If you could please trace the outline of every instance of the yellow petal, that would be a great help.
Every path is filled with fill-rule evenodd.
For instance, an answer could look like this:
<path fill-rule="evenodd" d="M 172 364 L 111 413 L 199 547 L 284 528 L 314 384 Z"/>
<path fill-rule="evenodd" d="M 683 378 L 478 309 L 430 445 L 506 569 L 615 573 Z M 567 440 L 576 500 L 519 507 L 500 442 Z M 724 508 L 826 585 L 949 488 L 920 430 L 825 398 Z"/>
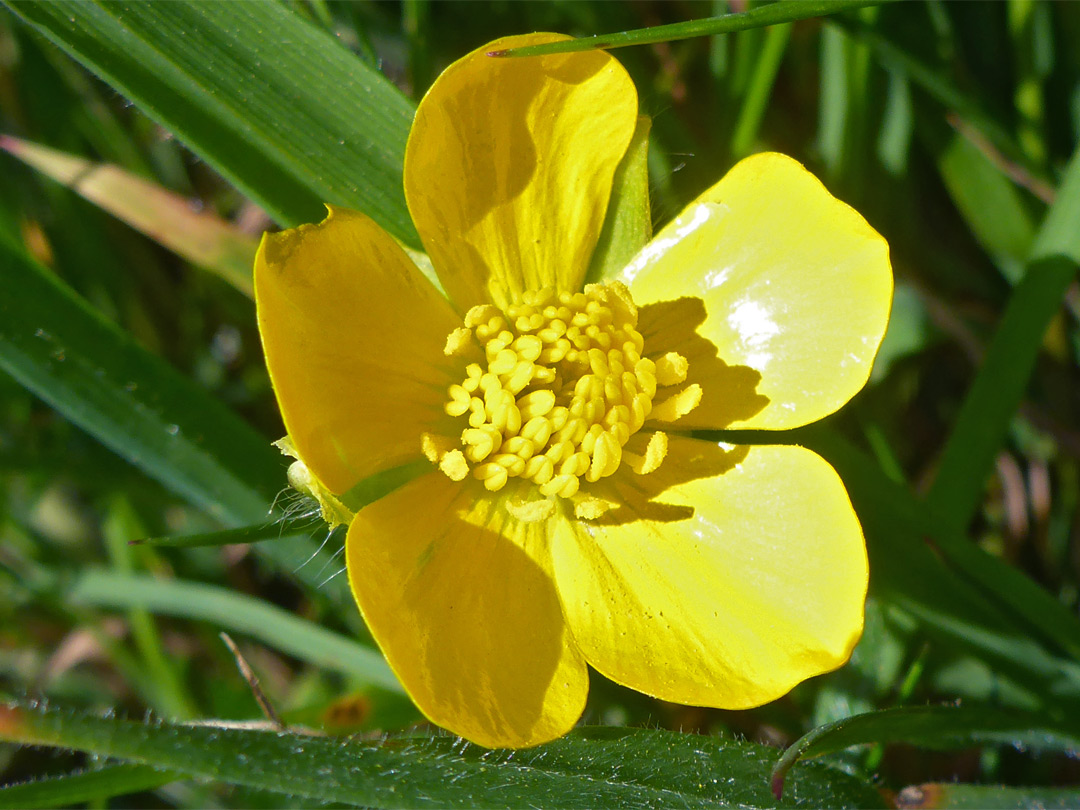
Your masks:
<path fill-rule="evenodd" d="M 517 299 L 523 290 L 549 287 L 577 293 L 601 229 L 615 171 L 635 131 L 638 101 L 632 81 L 615 58 L 601 51 L 501 60 L 485 55 L 492 50 L 564 39 L 556 34 L 533 34 L 500 39 L 460 59 L 441 74 L 419 105 L 406 149 L 404 181 L 409 210 L 446 291 L 462 313 L 475 304 L 493 302 L 502 307 Z"/>
<path fill-rule="evenodd" d="M 258 320 L 269 372 L 287 430 L 298 456 L 331 491 L 341 494 L 365 477 L 421 455 L 421 433 L 435 431 L 447 418 L 442 410 L 448 386 L 455 382 L 454 370 L 442 352 L 448 333 L 460 323 L 447 303 L 417 269 L 393 239 L 363 214 L 334 208 L 323 222 L 265 236 L 256 257 L 255 282 Z"/>
<path fill-rule="evenodd" d="M 774 153 L 764 153 L 745 159 L 681 213 L 642 250 L 621 275 L 639 306 L 686 297 L 703 300 L 705 318 L 694 337 L 717 350 L 723 376 L 737 376 L 742 401 L 733 406 L 719 390 L 706 391 L 702 404 L 678 423 L 680 427 L 783 429 L 808 424 L 838 409 L 865 384 L 887 323 L 893 287 L 887 244 L 856 211 L 831 196 L 818 180 L 793 159 Z M 676 346 L 668 346 L 690 359 L 689 381 L 698 381 L 692 355 Z M 658 351 L 646 330 L 641 328 L 649 352 Z"/>
<path fill-rule="evenodd" d="M 583 709 L 587 691 L 587 669 L 566 628 L 549 569 L 545 523 L 519 523 L 475 481 L 453 482 L 438 471 L 424 476 L 359 511 L 351 526 L 346 541 L 347 564 L 353 593 L 378 644 L 417 706 L 436 724 L 487 747 L 528 747 L 560 736 L 571 728 Z"/>
<path fill-rule="evenodd" d="M 659 469 L 645 476 L 618 474 L 611 479 L 613 499 L 623 504 L 593 522 L 557 525 L 551 545 L 556 581 L 570 627 L 588 662 L 604 675 L 631 688 L 673 702 L 733 709 L 752 707 L 776 699 L 804 679 L 844 664 L 861 632 L 868 567 L 861 530 L 840 479 L 828 463 L 807 449 L 789 446 L 720 446 L 694 439 L 670 437 L 667 457 Z"/>

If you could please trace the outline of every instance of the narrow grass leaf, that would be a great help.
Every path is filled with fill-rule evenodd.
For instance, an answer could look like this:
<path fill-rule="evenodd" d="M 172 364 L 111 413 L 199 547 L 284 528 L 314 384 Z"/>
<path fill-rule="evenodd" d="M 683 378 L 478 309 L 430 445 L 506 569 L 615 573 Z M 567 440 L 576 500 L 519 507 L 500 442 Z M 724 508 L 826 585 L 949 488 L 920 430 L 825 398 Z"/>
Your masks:
<path fill-rule="evenodd" d="M 1077 225 L 1080 208 L 1080 149 L 1076 152 L 1067 170 L 1066 178 L 1036 238 L 1033 259 L 1011 297 L 977 375 L 965 399 L 942 454 L 940 465 L 927 499 L 928 505 L 951 530 L 964 531 L 976 512 L 995 457 L 1024 394 L 1046 329 L 1058 310 L 1080 263 L 1080 229 Z"/>
<path fill-rule="evenodd" d="M 522 57 L 597 49 L 606 49 L 679 40 L 702 36 L 709 36 L 787 23 L 804 19 L 834 14 L 842 11 L 883 4 L 892 0 L 786 0 L 759 6 L 748 11 L 728 14 L 715 17 L 604 35 L 596 35 L 577 39 L 523 47 L 494 52 L 490 55 L 501 57 Z"/>
<path fill-rule="evenodd" d="M 179 774 L 145 765 L 123 763 L 116 765 L 110 765 L 97 769 L 0 787 L 0 810 L 14 809 L 32 810 L 38 808 L 59 808 L 99 802 L 115 797 L 152 790 L 182 778 Z"/>
<path fill-rule="evenodd" d="M 1036 230 L 1031 215 L 1022 200 L 1018 189 L 974 144 L 959 134 L 953 134 L 937 159 L 939 171 L 946 188 L 975 237 L 994 260 L 1009 284 L 1017 284 L 1022 277 L 1024 265 L 1030 253 Z"/>
<path fill-rule="evenodd" d="M 380 654 L 351 639 L 325 629 L 264 601 L 220 587 L 178 580 L 165 580 L 137 574 L 126 574 L 104 569 L 92 569 L 79 574 L 68 588 L 66 601 L 79 606 L 112 609 L 145 609 L 151 613 L 207 622 L 219 628 L 256 639 L 274 648 L 317 666 L 343 673 L 366 684 L 401 693 L 402 688 Z"/>
<path fill-rule="evenodd" d="M 191 262 L 213 272 L 247 296 L 253 297 L 252 267 L 258 239 L 240 231 L 214 214 L 194 209 L 190 200 L 113 165 L 97 164 L 79 157 L 27 141 L 0 134 L 0 148 L 74 191 L 158 243 Z"/>
<path fill-rule="evenodd" d="M 135 343 L 132 337 L 99 314 L 67 286 L 7 241 L 0 240 L 0 368 L 90 435 L 184 499 L 226 525 L 249 525 L 266 520 L 274 495 L 285 486 L 284 458 L 262 437 L 213 396 Z M 295 574 L 315 590 L 323 580 L 317 574 L 329 555 L 318 555 L 312 539 L 294 536 L 286 542 L 259 545 L 259 552 L 280 570 Z M 329 598 L 352 611 L 352 600 L 344 583 L 336 581 L 320 588 Z"/>
<path fill-rule="evenodd" d="M 123 94 L 265 209 L 283 226 L 322 219 L 324 201 L 364 211 L 399 239 L 416 248 L 419 243 L 405 205 L 401 179 L 405 142 L 414 111 L 410 102 L 383 75 L 347 51 L 334 37 L 282 3 L 183 2 L 149 3 L 60 1 L 46 3 L 11 1 L 6 3 L 16 14 Z"/>
<path fill-rule="evenodd" d="M 770 27 L 766 33 L 763 46 L 760 52 L 746 93 L 743 99 L 732 138 L 731 149 L 734 156 L 740 158 L 747 156 L 754 150 L 756 139 L 791 32 L 791 24 Z"/>
<path fill-rule="evenodd" d="M 133 545 L 146 545 L 158 547 L 184 548 L 246 544 L 285 537 L 295 533 L 309 534 L 314 528 L 323 526 L 319 517 L 309 515 L 301 518 L 284 518 L 271 522 L 266 522 L 250 526 L 213 532 L 185 535 L 141 538 L 129 542 Z"/>
<path fill-rule="evenodd" d="M 1037 752 L 1062 752 L 1073 756 L 1080 751 L 1080 729 L 1061 726 L 1045 718 L 988 707 L 920 706 L 889 709 L 857 715 L 815 728 L 790 746 L 776 764 L 772 778 L 773 790 L 779 795 L 791 766 L 800 760 L 835 752 L 856 745 L 900 742 L 935 750 L 954 750 L 989 744 L 1010 745 Z"/>
<path fill-rule="evenodd" d="M 174 769 L 189 775 L 315 799 L 376 808 L 430 807 L 505 808 L 523 807 L 694 808 L 737 806 L 752 809 L 778 806 L 767 785 L 776 750 L 748 743 L 661 731 L 608 728 L 580 729 L 553 743 L 522 751 L 487 751 L 451 737 L 393 737 L 379 741 L 233 729 L 141 723 L 17 704 L 0 704 L 0 740 L 75 749 Z M 868 783 L 819 763 L 810 763 L 793 776 L 787 806 L 883 808 L 883 799 Z"/>

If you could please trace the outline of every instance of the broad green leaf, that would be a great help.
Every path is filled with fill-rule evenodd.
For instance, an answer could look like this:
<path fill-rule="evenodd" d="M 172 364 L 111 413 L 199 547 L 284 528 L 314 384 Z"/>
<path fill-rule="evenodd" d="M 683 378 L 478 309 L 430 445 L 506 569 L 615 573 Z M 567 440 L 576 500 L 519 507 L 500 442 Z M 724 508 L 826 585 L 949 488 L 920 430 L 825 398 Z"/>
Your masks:
<path fill-rule="evenodd" d="M 1064 727 L 1040 717 L 986 707 L 920 706 L 889 709 L 852 716 L 814 729 L 790 746 L 776 764 L 772 780 L 774 791 L 779 792 L 791 767 L 800 760 L 839 751 L 855 745 L 901 742 L 935 750 L 955 750 L 987 744 L 1012 745 L 1033 751 L 1063 752 L 1072 755 L 1080 751 L 1080 729 Z"/>
<path fill-rule="evenodd" d="M 305 797 L 376 808 L 431 807 L 494 808 L 539 807 L 668 808 L 775 807 L 768 780 L 776 750 L 748 743 L 672 732 L 608 728 L 583 728 L 558 741 L 523 751 L 487 751 L 451 737 L 392 737 L 378 742 L 225 728 L 146 724 L 15 703 L 0 706 L 0 740 L 76 749 L 176 770 L 180 773 Z M 793 777 L 787 803 L 813 807 L 884 807 L 883 800 L 872 787 L 845 773 L 811 762 Z"/>
<path fill-rule="evenodd" d="M 651 119 L 640 115 L 632 140 L 613 178 L 612 191 L 604 223 L 587 274 L 587 281 L 591 283 L 612 277 L 623 269 L 640 249 L 644 247 L 652 237 L 652 224 L 649 191 L 648 158 Z"/>
<path fill-rule="evenodd" d="M 491 55 L 501 57 L 522 57 L 596 49 L 608 49 L 636 45 L 648 44 L 721 34 L 787 23 L 809 18 L 833 14 L 847 10 L 882 4 L 891 0 L 787 0 L 765 4 L 748 11 L 679 23 L 604 35 L 598 35 L 548 44 L 527 46 L 495 52 Z"/>
<path fill-rule="evenodd" d="M 926 503 L 951 530 L 964 531 L 976 512 L 995 457 L 1027 387 L 1042 340 L 1053 316 L 1058 312 L 1067 289 L 1075 277 L 1080 261 L 1080 155 L 1079 148 L 1071 161 L 1060 190 L 1037 235 L 1031 262 L 1011 297 L 982 364 L 962 406 L 944 450 Z"/>
<path fill-rule="evenodd" d="M 214 397 L 136 344 L 132 337 L 101 316 L 66 285 L 6 241 L 0 239 L 0 368 L 89 434 L 183 498 L 226 525 L 249 525 L 266 519 L 275 494 L 285 486 L 284 458 L 263 438 Z M 259 545 L 259 553 L 285 572 L 292 572 L 315 589 L 324 581 L 318 572 L 330 555 L 302 565 L 317 549 L 308 537 L 293 537 L 286 541 Z M 352 611 L 352 598 L 340 578 L 321 588 L 330 598 Z"/>
<path fill-rule="evenodd" d="M 1004 810 L 1073 810 L 1080 805 L 1080 791 L 1074 788 L 1010 787 L 999 785 L 979 785 L 951 783 L 929 783 L 909 786 L 897 793 L 898 806 L 910 810 Z"/>
<path fill-rule="evenodd" d="M 57 808 L 73 806 L 157 788 L 181 778 L 178 774 L 144 765 L 131 764 L 108 765 L 98 769 L 0 787 L 0 808 L 28 810 L 35 808 Z"/>
<path fill-rule="evenodd" d="M 78 575 L 68 589 L 65 601 L 77 605 L 113 609 L 143 609 L 152 613 L 209 622 L 216 627 L 257 639 L 274 648 L 320 667 L 343 673 L 367 684 L 402 693 L 402 688 L 382 657 L 377 652 L 350 639 L 327 630 L 264 601 L 222 588 L 193 582 L 157 579 L 147 576 L 92 569 Z"/>
<path fill-rule="evenodd" d="M 346 50 L 335 38 L 280 2 L 174 2 L 162 3 L 62 0 L 46 3 L 12 0 L 6 4 L 15 13 L 126 96 L 265 209 L 283 226 L 322 219 L 324 202 L 364 211 L 403 242 L 415 247 L 419 243 L 405 207 L 402 183 L 404 145 L 414 112 L 411 103 L 382 75 Z"/>
<path fill-rule="evenodd" d="M 190 200 L 113 165 L 99 164 L 31 142 L 0 134 L 0 148 L 71 189 L 155 241 L 186 259 L 215 273 L 249 297 L 253 296 L 252 265 L 258 242 L 213 214 L 193 209 Z"/>

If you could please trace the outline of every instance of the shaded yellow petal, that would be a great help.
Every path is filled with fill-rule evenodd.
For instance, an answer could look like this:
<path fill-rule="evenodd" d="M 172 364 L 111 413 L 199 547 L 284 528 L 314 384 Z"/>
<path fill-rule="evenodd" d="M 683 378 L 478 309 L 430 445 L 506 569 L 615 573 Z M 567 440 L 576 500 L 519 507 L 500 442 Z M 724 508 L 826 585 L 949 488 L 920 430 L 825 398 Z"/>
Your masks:
<path fill-rule="evenodd" d="M 264 236 L 255 260 L 255 283 L 258 320 L 268 367 L 285 425 L 299 458 L 333 492 L 342 493 L 367 476 L 420 456 L 422 432 L 432 432 L 448 418 L 441 410 L 455 371 L 442 352 L 448 333 L 461 321 L 390 236 L 364 214 L 333 208 L 324 222 Z"/>
<path fill-rule="evenodd" d="M 719 354 L 711 373 L 737 378 L 740 402 L 732 404 L 719 389 L 707 390 L 701 405 L 677 424 L 682 427 L 783 429 L 808 424 L 838 409 L 865 384 L 887 323 L 893 289 L 887 244 L 856 211 L 831 196 L 818 180 L 793 159 L 771 152 L 745 159 L 683 211 L 640 252 L 621 275 L 639 306 L 686 297 L 703 301 L 704 318 L 694 338 Z M 698 382 L 692 356 L 682 348 L 671 346 L 690 360 L 689 380 Z M 647 349 L 653 353 L 658 342 L 642 327 Z"/>
<path fill-rule="evenodd" d="M 721 446 L 693 439 L 671 437 L 665 462 L 649 476 L 617 475 L 611 479 L 611 492 L 622 505 L 592 522 L 557 524 L 553 535 L 552 552 L 557 585 L 572 632 L 590 664 L 606 676 L 633 689 L 673 702 L 733 709 L 754 707 L 783 695 L 800 681 L 844 664 L 861 632 L 868 567 L 861 530 L 841 481 L 828 463 L 807 449 L 789 446 Z"/>
<path fill-rule="evenodd" d="M 419 105 L 406 149 L 404 181 L 409 210 L 446 291 L 462 313 L 475 304 L 493 302 L 502 307 L 517 300 L 523 290 L 548 287 L 577 292 L 601 229 L 615 171 L 635 131 L 638 101 L 633 83 L 615 57 L 596 51 L 521 59 L 496 59 L 486 56 L 488 51 L 566 38 L 556 34 L 533 34 L 500 39 L 460 59 L 441 74 Z"/>
<path fill-rule="evenodd" d="M 545 523 L 519 523 L 475 481 L 453 482 L 437 471 L 424 476 L 359 511 L 351 526 L 346 541 L 347 564 L 353 593 L 378 644 L 417 706 L 434 722 L 474 742 L 490 747 L 525 747 L 553 739 L 569 730 L 582 712 L 588 688 L 587 669 L 566 628 L 549 569 Z"/>

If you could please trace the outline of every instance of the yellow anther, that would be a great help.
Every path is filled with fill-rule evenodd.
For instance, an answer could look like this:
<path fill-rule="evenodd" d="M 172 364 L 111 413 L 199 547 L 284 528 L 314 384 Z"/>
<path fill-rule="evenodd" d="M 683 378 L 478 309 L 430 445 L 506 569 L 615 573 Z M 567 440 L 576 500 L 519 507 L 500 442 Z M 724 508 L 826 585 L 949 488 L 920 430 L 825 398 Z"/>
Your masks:
<path fill-rule="evenodd" d="M 686 380 L 689 364 L 685 357 L 675 352 L 668 352 L 656 361 L 656 370 L 655 374 L 657 383 L 666 386 L 678 384 Z"/>
<path fill-rule="evenodd" d="M 494 360 L 489 363 L 489 370 L 491 374 L 498 375 L 505 374 L 510 371 L 516 366 L 518 359 L 517 354 L 511 349 L 502 349 L 496 356 Z"/>
<path fill-rule="evenodd" d="M 531 458 L 527 461 L 525 469 L 521 477 L 532 481 L 537 484 L 541 485 L 550 481 L 554 473 L 554 466 L 551 460 L 542 454 Z"/>
<path fill-rule="evenodd" d="M 502 488 L 506 483 L 509 477 L 506 468 L 496 463 L 489 462 L 478 466 L 474 468 L 473 473 L 474 477 L 482 481 L 487 489 L 491 491 L 496 491 Z"/>
<path fill-rule="evenodd" d="M 481 462 L 492 453 L 499 449 L 502 442 L 501 434 L 486 423 L 482 428 L 470 428 L 463 431 L 461 439 L 466 448 L 465 455 L 469 460 L 475 463 Z"/>
<path fill-rule="evenodd" d="M 501 319 L 501 314 L 495 306 L 488 304 L 473 306 L 465 315 L 464 322 L 466 327 L 471 329 L 483 325 L 487 324 L 494 319 Z"/>
<path fill-rule="evenodd" d="M 491 461 L 505 468 L 509 476 L 519 476 L 525 469 L 526 463 L 524 459 L 517 455 L 512 453 L 501 453 L 496 455 L 492 456 Z"/>
<path fill-rule="evenodd" d="M 604 432 L 603 426 L 599 424 L 592 424 L 583 438 L 580 444 L 581 450 L 585 453 L 591 455 L 598 439 Z"/>
<path fill-rule="evenodd" d="M 469 392 L 462 385 L 452 385 L 448 392 L 451 398 L 444 406 L 444 411 L 451 416 L 461 416 L 469 410 L 471 397 Z"/>
<path fill-rule="evenodd" d="M 516 519 L 525 523 L 533 523 L 542 521 L 553 515 L 555 511 L 555 502 L 545 499 L 525 501 L 510 499 L 505 504 L 508 512 Z"/>
<path fill-rule="evenodd" d="M 452 480 L 457 481 L 464 480 L 468 473 L 469 468 L 464 456 L 459 450 L 452 450 L 444 455 L 439 462 L 439 469 Z"/>
<path fill-rule="evenodd" d="M 617 504 L 607 500 L 579 493 L 573 497 L 574 507 L 574 513 L 576 518 L 584 520 L 593 520 L 598 518 L 617 505 Z"/>
<path fill-rule="evenodd" d="M 483 400 L 477 397 L 473 397 L 470 402 L 469 406 L 471 413 L 469 417 L 469 425 L 474 428 L 479 428 L 487 421 L 487 417 Z"/>
<path fill-rule="evenodd" d="M 472 333 L 470 329 L 463 327 L 458 327 L 451 332 L 448 336 L 444 348 L 444 355 L 451 356 L 462 354 L 468 348 L 472 345 Z"/>
<path fill-rule="evenodd" d="M 523 335 L 515 340 L 512 345 L 519 356 L 530 361 L 536 361 L 539 357 L 543 349 L 543 343 L 541 339 L 533 335 Z"/>
<path fill-rule="evenodd" d="M 556 398 L 554 391 L 544 389 L 531 392 L 517 400 L 517 405 L 521 413 L 521 418 L 528 423 L 535 418 L 549 414 L 555 406 Z"/>
<path fill-rule="evenodd" d="M 504 442 L 500 448 L 503 452 L 515 454 L 526 461 L 534 454 L 536 446 L 534 442 L 524 436 L 518 435 L 511 438 Z"/>
<path fill-rule="evenodd" d="M 634 472 L 640 475 L 644 475 L 655 471 L 661 464 L 666 455 L 668 447 L 668 437 L 662 432 L 658 431 L 652 434 L 645 449 L 644 454 L 640 455 L 624 451 L 624 458 L 630 465 Z"/>
<path fill-rule="evenodd" d="M 537 416 L 530 419 L 523 424 L 520 434 L 523 438 L 527 439 L 536 447 L 545 447 L 552 431 L 551 421 L 543 416 Z M 524 419 L 524 410 L 519 401 L 519 408 Z"/>
<path fill-rule="evenodd" d="M 702 390 L 699 384 L 693 384 L 673 395 L 663 402 L 655 405 L 650 416 L 654 420 L 669 422 L 673 422 L 690 412 L 701 402 Z"/>
<path fill-rule="evenodd" d="M 531 383 L 535 367 L 533 363 L 527 360 L 520 360 L 510 373 L 505 383 L 505 387 L 510 393 L 515 395 L 519 393 L 527 386 Z"/>

